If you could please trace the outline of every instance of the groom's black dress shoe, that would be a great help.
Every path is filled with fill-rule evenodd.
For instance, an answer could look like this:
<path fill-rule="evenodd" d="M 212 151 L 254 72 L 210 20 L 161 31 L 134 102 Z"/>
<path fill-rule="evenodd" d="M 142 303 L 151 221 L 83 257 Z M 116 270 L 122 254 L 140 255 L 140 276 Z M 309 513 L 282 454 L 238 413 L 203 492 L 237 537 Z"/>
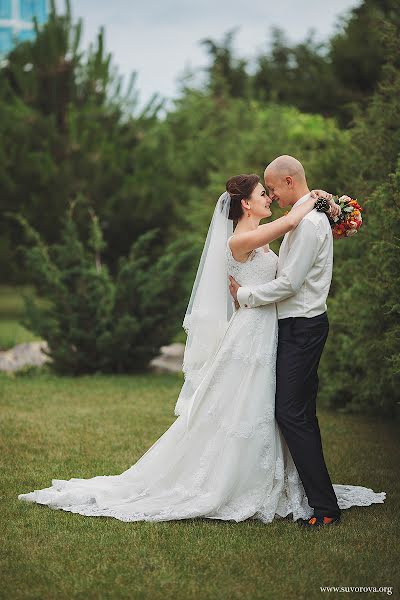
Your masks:
<path fill-rule="evenodd" d="M 299 524 L 304 527 L 311 529 L 315 528 L 324 527 L 337 524 L 340 522 L 341 516 L 334 517 L 322 516 L 314 516 L 308 519 L 300 519 Z"/>

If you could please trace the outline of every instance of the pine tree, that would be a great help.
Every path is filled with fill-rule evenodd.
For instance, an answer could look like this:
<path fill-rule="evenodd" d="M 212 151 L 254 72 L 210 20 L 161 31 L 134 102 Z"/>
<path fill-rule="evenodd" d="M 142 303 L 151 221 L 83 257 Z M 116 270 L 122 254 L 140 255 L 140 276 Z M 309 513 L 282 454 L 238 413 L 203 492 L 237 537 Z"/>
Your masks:
<path fill-rule="evenodd" d="M 162 345 L 168 343 L 176 331 L 187 300 L 183 274 L 193 262 L 193 250 L 184 247 L 181 240 L 174 242 L 155 261 L 152 247 L 158 234 L 156 230 L 145 233 L 133 244 L 129 256 L 120 258 L 118 273 L 114 279 L 100 257 L 105 245 L 97 216 L 90 210 L 89 238 L 85 244 L 81 239 L 74 218 L 75 203 L 71 203 L 65 218 L 61 241 L 49 246 L 23 216 L 7 213 L 21 225 L 29 241 L 29 246 L 21 245 L 21 250 L 37 290 L 46 304 L 39 306 L 32 295 L 24 294 L 26 314 L 22 324 L 48 342 L 51 367 L 56 373 L 73 375 L 98 372 L 132 372 L 145 370 Z"/>
<path fill-rule="evenodd" d="M 368 412 L 393 416 L 399 408 L 400 342 L 399 312 L 400 250 L 400 68 L 397 46 L 398 34 L 393 26 L 388 23 L 384 40 L 387 51 L 388 62 L 383 68 L 383 79 L 371 100 L 365 114 L 359 114 L 352 131 L 343 189 L 352 195 L 357 189 L 359 202 L 365 205 L 364 224 L 357 238 L 335 243 L 335 275 L 329 307 L 331 331 L 321 368 L 323 394 L 332 406 L 362 412 Z M 336 367 L 332 376 L 332 364 Z"/>

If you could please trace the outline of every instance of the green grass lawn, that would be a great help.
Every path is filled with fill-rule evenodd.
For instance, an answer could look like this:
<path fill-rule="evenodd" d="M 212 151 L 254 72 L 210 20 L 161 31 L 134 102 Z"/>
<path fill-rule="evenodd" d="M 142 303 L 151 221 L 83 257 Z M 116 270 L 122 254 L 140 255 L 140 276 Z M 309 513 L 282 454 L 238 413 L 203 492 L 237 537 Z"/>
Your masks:
<path fill-rule="evenodd" d="M 334 595 L 320 592 L 320 586 L 393 586 L 398 595 L 398 524 L 400 483 L 398 474 L 399 454 L 396 422 L 320 411 L 320 421 L 326 456 L 333 482 L 363 485 L 388 494 L 385 503 L 343 511 L 340 526 L 317 531 L 305 531 L 288 518 L 265 525 L 256 521 L 237 523 L 202 519 L 157 523 L 127 523 L 105 517 L 88 517 L 18 501 L 17 494 L 50 486 L 52 478 L 63 479 L 121 473 L 135 462 L 174 420 L 173 407 L 182 382 L 175 376 L 118 376 L 56 377 L 44 370 L 21 376 L 0 375 L 0 398 L 1 530 L 0 597 L 8 600 L 31 598 L 39 599 L 104 598 L 149 600 L 168 599 L 180 600 L 285 599 L 319 598 Z M 386 593 L 364 593 L 362 597 L 382 598 Z M 357 592 L 345 594 L 346 598 L 361 597 Z"/>

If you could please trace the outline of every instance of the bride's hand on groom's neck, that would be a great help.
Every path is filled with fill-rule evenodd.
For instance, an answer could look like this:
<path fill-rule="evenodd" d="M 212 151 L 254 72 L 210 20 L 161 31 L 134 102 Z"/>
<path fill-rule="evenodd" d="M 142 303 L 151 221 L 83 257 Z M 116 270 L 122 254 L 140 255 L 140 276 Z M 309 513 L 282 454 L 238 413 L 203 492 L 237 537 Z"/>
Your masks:
<path fill-rule="evenodd" d="M 327 200 L 328 201 L 332 200 L 333 196 L 329 193 L 323 190 L 319 189 L 315 189 L 310 192 L 312 198 L 316 199 L 317 200 L 319 198 L 323 198 Z"/>
<path fill-rule="evenodd" d="M 338 217 L 341 213 L 341 209 L 339 205 L 335 203 L 334 198 L 333 200 L 333 195 L 323 190 L 318 189 L 316 190 L 312 190 L 310 194 L 312 198 L 316 199 L 321 198 L 326 199 L 330 205 L 329 216 L 332 218 Z"/>

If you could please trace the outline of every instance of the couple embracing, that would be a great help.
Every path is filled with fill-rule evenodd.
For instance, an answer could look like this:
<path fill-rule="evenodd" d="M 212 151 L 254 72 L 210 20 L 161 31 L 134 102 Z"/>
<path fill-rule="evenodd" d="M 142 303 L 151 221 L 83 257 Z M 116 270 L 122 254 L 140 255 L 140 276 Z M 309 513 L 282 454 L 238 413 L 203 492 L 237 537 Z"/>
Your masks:
<path fill-rule="evenodd" d="M 136 463 L 120 474 L 99 476 L 87 479 L 53 479 L 50 487 L 19 495 L 19 499 L 89 516 L 108 516 L 124 521 L 166 521 L 201 517 L 213 519 L 240 521 L 255 518 L 266 523 L 286 516 L 307 528 L 325 527 L 339 524 L 343 509 L 383 502 L 387 494 L 357 485 L 332 484 L 324 457 L 316 409 L 319 361 L 328 335 L 327 298 L 331 282 L 333 262 L 333 236 L 327 216 L 314 208 L 317 197 L 323 197 L 331 203 L 330 214 L 335 217 L 339 209 L 329 194 L 320 190 L 309 191 L 301 162 L 290 156 L 279 156 L 264 171 L 265 189 L 257 175 L 241 175 L 230 178 L 215 207 L 183 324 L 187 334 L 183 367 L 185 378 L 175 409 L 176 420 Z M 291 210 L 285 216 L 261 225 L 260 221 L 271 216 L 270 204 L 274 200 Z M 278 258 L 268 244 L 284 235 Z"/>

